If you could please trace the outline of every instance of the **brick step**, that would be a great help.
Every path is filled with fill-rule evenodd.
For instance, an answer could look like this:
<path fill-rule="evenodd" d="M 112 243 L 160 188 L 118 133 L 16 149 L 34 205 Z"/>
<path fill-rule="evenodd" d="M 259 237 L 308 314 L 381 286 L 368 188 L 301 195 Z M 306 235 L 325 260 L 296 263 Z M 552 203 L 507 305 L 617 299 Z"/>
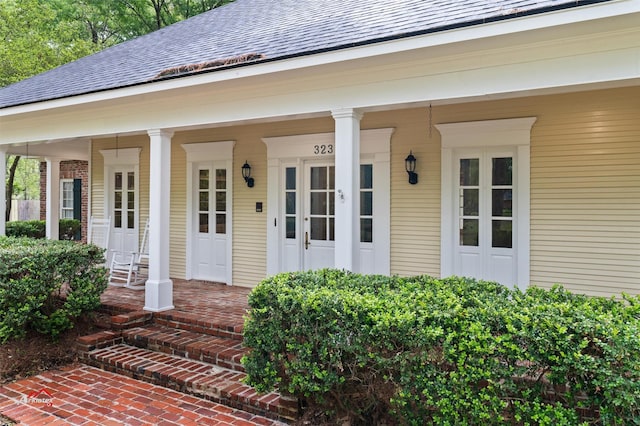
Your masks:
<path fill-rule="evenodd" d="M 216 336 L 229 338 L 241 341 L 243 340 L 243 326 L 244 322 L 243 318 L 223 312 L 216 314 L 209 313 L 206 317 L 193 313 L 179 312 L 172 310 L 170 311 L 155 313 L 153 317 L 153 323 L 171 328 L 178 329 Z"/>
<path fill-rule="evenodd" d="M 112 346 L 95 349 L 87 353 L 83 361 L 87 364 L 112 372 L 199 397 L 234 408 L 273 419 L 284 421 L 291 421 L 297 418 L 297 401 L 283 397 L 277 393 L 259 394 L 251 387 L 241 382 L 246 376 L 243 372 L 235 371 L 205 362 L 154 351 L 125 344 L 117 344 Z"/>
<path fill-rule="evenodd" d="M 232 370 L 244 372 L 244 368 L 241 364 L 241 358 L 247 351 L 243 346 L 241 341 L 227 337 L 221 337 L 190 331 L 162 326 L 156 324 L 122 330 L 123 342 L 133 346 L 182 357 L 192 360 L 202 361 Z"/>

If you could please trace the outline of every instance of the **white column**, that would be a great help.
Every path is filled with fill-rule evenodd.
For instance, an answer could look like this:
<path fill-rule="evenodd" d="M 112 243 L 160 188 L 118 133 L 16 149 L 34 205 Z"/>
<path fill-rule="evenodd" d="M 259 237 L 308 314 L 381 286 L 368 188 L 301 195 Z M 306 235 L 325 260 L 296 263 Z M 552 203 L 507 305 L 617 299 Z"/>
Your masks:
<path fill-rule="evenodd" d="M 154 312 L 158 312 L 173 309 L 173 283 L 169 276 L 170 246 L 170 210 L 171 140 L 173 132 L 157 129 L 148 131 L 150 138 L 149 215 L 149 278 L 145 286 L 145 310 Z"/>
<path fill-rule="evenodd" d="M 6 174 L 7 170 L 6 165 L 7 164 L 6 159 L 7 148 L 4 146 L 0 146 L 0 210 L 0 236 L 6 235 L 6 196 L 7 198 L 6 189 Z"/>
<path fill-rule="evenodd" d="M 343 269 L 355 272 L 359 272 L 360 243 L 359 238 L 359 208 L 360 174 L 360 121 L 362 114 L 352 109 L 342 109 L 331 111 L 335 122 L 335 228 L 335 259 L 334 266 L 339 269 Z"/>
<path fill-rule="evenodd" d="M 59 240 L 60 195 L 60 159 L 45 158 L 47 167 L 46 182 L 46 239 Z"/>

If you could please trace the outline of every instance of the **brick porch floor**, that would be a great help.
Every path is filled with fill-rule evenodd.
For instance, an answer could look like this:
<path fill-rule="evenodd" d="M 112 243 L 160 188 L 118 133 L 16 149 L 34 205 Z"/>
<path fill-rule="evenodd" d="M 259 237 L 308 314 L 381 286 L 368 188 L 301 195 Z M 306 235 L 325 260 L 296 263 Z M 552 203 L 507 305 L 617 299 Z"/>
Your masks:
<path fill-rule="evenodd" d="M 282 423 L 169 389 L 85 365 L 76 364 L 6 385 L 0 388 L 0 413 L 25 425 L 265 425 L 281 425 Z M 161 313 L 164 321 L 187 322 L 205 328 L 211 324 L 225 324 L 230 334 L 241 333 L 247 307 L 247 299 L 250 289 L 205 282 L 174 280 L 174 310 Z M 118 314 L 126 320 L 143 314 L 144 292 L 120 288 L 110 287 L 102 296 L 103 305 L 113 314 Z M 31 392 L 41 392 L 37 398 L 49 398 L 42 390 L 46 390 L 51 396 L 51 404 L 23 401 Z"/>

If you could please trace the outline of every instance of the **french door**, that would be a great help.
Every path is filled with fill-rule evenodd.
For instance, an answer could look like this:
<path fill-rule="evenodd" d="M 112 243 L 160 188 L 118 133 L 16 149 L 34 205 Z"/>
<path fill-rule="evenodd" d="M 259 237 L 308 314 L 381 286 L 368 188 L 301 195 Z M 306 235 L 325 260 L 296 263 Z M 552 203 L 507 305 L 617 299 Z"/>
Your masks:
<path fill-rule="evenodd" d="M 334 266 L 335 232 L 335 167 L 331 164 L 307 164 L 305 168 L 304 219 L 303 227 L 304 231 L 303 249 L 304 269 L 318 269 Z"/>
<path fill-rule="evenodd" d="M 456 231 L 454 237 L 454 274 L 499 282 L 508 285 L 516 284 L 516 275 L 517 259 L 515 251 L 515 225 L 517 208 L 512 201 L 516 199 L 514 178 L 516 174 L 514 168 L 514 155 L 512 150 L 484 150 L 459 152 L 455 159 L 455 165 L 457 181 L 454 187 L 455 214 L 457 221 Z"/>
<path fill-rule="evenodd" d="M 138 252 L 138 197 L 139 193 L 138 188 L 138 181 L 134 166 L 121 166 L 116 168 L 111 169 L 110 178 L 111 182 L 110 189 L 110 213 L 112 220 L 112 231 L 110 247 L 114 252 L 115 260 L 122 261 L 129 258 L 131 252 Z"/>
<path fill-rule="evenodd" d="M 193 223 L 195 224 L 193 232 L 193 278 L 219 282 L 226 282 L 228 278 L 227 272 L 230 267 L 230 246 L 231 242 L 230 233 L 230 188 L 229 176 L 226 162 L 207 162 L 205 163 L 197 163 L 194 168 L 194 198 L 195 205 L 192 211 L 195 216 Z"/>

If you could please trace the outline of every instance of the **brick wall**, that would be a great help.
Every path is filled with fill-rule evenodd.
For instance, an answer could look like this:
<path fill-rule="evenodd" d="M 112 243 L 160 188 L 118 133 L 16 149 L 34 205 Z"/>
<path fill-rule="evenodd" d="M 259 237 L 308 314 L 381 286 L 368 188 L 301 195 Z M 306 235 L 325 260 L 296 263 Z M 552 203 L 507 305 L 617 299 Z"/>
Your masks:
<path fill-rule="evenodd" d="M 87 215 L 89 183 L 88 174 L 88 162 L 78 160 L 60 161 L 60 179 L 82 179 L 82 210 L 81 214 L 82 234 L 82 241 L 86 242 L 86 236 L 88 219 Z M 47 163 L 42 161 L 40 164 L 40 216 L 41 220 L 45 220 L 46 216 L 46 185 Z"/>

